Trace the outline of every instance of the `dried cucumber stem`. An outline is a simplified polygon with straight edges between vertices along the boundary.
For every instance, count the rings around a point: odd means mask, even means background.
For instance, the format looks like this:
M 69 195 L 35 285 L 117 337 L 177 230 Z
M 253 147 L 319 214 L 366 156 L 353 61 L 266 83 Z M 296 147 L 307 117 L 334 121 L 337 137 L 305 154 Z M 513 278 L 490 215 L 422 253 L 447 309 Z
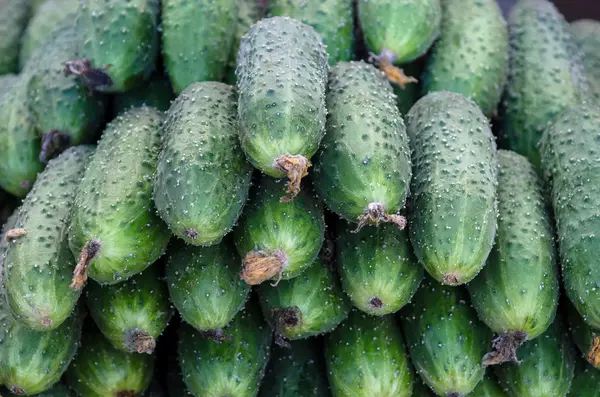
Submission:
M 53 130 L 43 135 L 41 149 L 40 153 L 39 158 L 42 163 L 47 163 L 51 159 L 61 152 L 69 145 L 70 139 L 68 135 L 63 134 L 56 130 Z
M 380 203 L 370 203 L 364 213 L 364 215 L 362 215 L 357 218 L 359 222 L 357 228 L 352 232 L 357 233 L 366 225 L 378 225 L 381 223 L 392 223 L 398 226 L 400 230 L 404 229 L 406 225 L 406 218 L 400 215 L 396 214 L 389 214 L 385 213 L 385 207 Z
M 448 273 L 443 275 L 442 280 L 442 284 L 452 286 L 456 286 L 461 284 L 461 278 L 457 275 L 452 273 Z
M 88 276 L 88 271 L 89 265 L 93 259 L 97 256 L 100 250 L 101 246 L 101 242 L 95 239 L 87 242 L 83 248 L 78 259 L 78 262 L 74 271 L 73 276 L 72 283 L 70 284 L 70 288 L 80 290 L 87 280 Z
M 287 257 L 283 251 L 278 249 L 271 251 L 250 251 L 243 260 L 243 269 L 240 277 L 250 285 L 257 285 L 272 278 L 278 274 L 278 280 L 272 285 L 277 286 L 282 277 L 282 273 L 288 264 Z
M 9 388 L 12 393 L 16 395 L 25 395 L 25 390 L 19 387 L 13 386 Z
M 113 84 L 112 80 L 106 71 L 111 65 L 108 65 L 103 68 L 93 68 L 90 60 L 86 59 L 81 59 L 65 62 L 65 75 L 73 74 L 81 78 L 85 85 L 92 90 L 105 87 L 109 87 Z
M 527 334 L 522 331 L 509 331 L 499 336 L 493 340 L 493 351 L 488 353 L 483 357 L 482 364 L 485 366 L 495 365 L 507 362 L 512 362 L 518 364 L 520 363 L 517 357 L 516 352 L 519 346 L 521 346 L 527 339 Z
M 5 235 L 5 239 L 10 242 L 15 240 L 26 235 L 27 233 L 25 229 L 21 228 L 15 228 L 7 231 Z
M 277 157 L 274 163 L 274 167 L 280 171 L 285 173 L 289 179 L 288 186 L 287 195 L 282 197 L 280 202 L 287 202 L 293 200 L 301 190 L 301 179 L 308 175 L 308 168 L 312 165 L 307 158 L 301 155 L 291 155 L 288 154 Z
M 302 315 L 300 311 L 297 307 L 290 307 L 288 308 L 274 309 L 272 313 L 273 313 L 273 320 L 275 331 L 276 336 L 275 341 L 279 346 L 286 347 L 290 347 L 290 345 L 285 339 L 282 333 L 283 330 L 297 326 L 302 320 Z
M 184 234 L 185 236 L 193 240 L 196 240 L 199 236 L 199 234 L 196 229 L 192 228 L 188 229 L 184 232 Z
M 224 333 L 222 329 L 217 329 L 213 330 L 206 330 L 201 332 L 201 335 L 206 338 L 210 339 L 219 344 L 227 340 L 227 341 L 231 340 L 231 335 L 227 334 Z
M 596 367 L 600 366 L 600 336 L 594 336 L 590 349 L 587 356 L 588 361 Z
M 389 50 L 383 50 L 379 56 L 371 53 L 368 61 L 375 63 L 379 68 L 387 77 L 390 82 L 397 85 L 403 89 L 405 88 L 406 84 L 413 83 L 418 83 L 418 80 L 414 77 L 404 75 L 404 70 L 393 65 L 395 57 Z
M 370 300 L 369 304 L 372 308 L 376 308 L 378 309 L 382 307 L 383 307 L 383 303 L 381 299 L 377 297 L 375 297 Z
M 134 329 L 127 332 L 125 338 L 125 345 L 129 351 L 134 352 L 152 354 L 156 346 L 156 342 L 154 338 L 147 332 L 143 330 L 138 329 Z

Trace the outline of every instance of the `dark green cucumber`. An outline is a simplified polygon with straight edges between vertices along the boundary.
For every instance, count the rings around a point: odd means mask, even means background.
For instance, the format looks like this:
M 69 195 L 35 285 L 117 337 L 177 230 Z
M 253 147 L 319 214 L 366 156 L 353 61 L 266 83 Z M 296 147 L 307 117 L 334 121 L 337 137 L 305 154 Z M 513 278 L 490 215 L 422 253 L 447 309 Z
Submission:
M 117 348 L 125 351 L 151 354 L 154 350 L 158 338 L 166 327 L 173 314 L 173 310 L 169 300 L 169 293 L 166 285 L 161 278 L 161 269 L 157 264 L 136 275 L 121 284 L 103 287 L 92 281 L 88 287 L 86 301 L 91 316 L 102 333 Z
M 600 384 L 600 371 L 588 365 L 584 362 L 580 362 L 579 368 L 576 368 L 574 378 L 568 396 L 571 397 L 600 397 L 600 388 L 598 387 Z
M 133 107 L 149 106 L 165 112 L 169 109 L 171 102 L 175 97 L 172 88 L 168 79 L 160 74 L 155 74 L 148 82 L 141 86 L 132 89 L 124 93 L 116 95 L 113 100 L 112 112 L 115 116 Z
M 329 76 L 327 100 L 327 131 L 315 167 L 314 178 L 317 191 L 331 210 L 349 221 L 358 222 L 358 230 L 364 225 L 385 222 L 393 223 L 402 229 L 406 220 L 398 214 L 404 206 L 408 194 L 411 175 L 411 164 L 408 140 L 406 129 L 396 104 L 392 88 L 381 73 L 364 62 L 341 62 L 332 69 Z
M 235 17 L 237 10 L 237 0 L 198 0 L 194 1 L 182 0 L 162 0 L 162 50 L 166 69 L 175 92 L 179 94 L 192 83 L 206 81 L 219 81 L 223 79 L 226 69 L 229 55 L 234 39 L 234 31 Z
M 169 230 L 156 213 L 152 199 L 152 183 L 161 144 L 161 133 L 162 113 L 155 109 L 143 107 L 132 109 L 119 116 L 107 126 L 77 192 L 69 236 L 69 244 L 74 256 L 79 259 L 74 274 L 72 288 L 81 288 L 89 276 L 100 284 L 116 284 L 145 269 L 164 253 L 170 237 Z
M 493 342 L 494 350 L 483 359 L 486 366 L 509 361 L 517 362 L 516 349 L 524 342 L 535 338 L 546 330 L 554 320 L 559 296 L 559 285 L 553 229 L 549 206 L 546 199 L 543 185 L 534 166 L 524 157 L 514 152 L 499 150 L 498 197 L 499 215 L 495 246 L 489 256 L 486 265 L 480 273 L 468 286 L 474 306 L 483 322 L 500 336 Z
M 508 35 L 506 23 L 496 0 L 441 0 L 443 14 L 440 38 L 435 44 L 423 77 L 423 94 L 438 91 L 450 91 L 459 93 L 471 98 L 488 118 L 494 114 L 501 98 L 508 71 Z
M 467 395 L 470 397 L 508 397 L 506 393 L 502 389 L 495 378 L 493 378 L 488 375 L 486 375 L 478 384 L 474 390 Z
M 228 327 L 223 331 L 230 337 L 219 343 L 209 338 L 204 337 L 201 333 L 186 325 L 181 326 L 179 338 L 179 359 L 184 381 L 192 394 L 198 396 L 256 397 L 269 358 L 272 335 L 270 329 L 264 322 L 255 304 L 251 303 L 248 307 L 239 313 Z
M 327 366 L 327 372 L 333 397 L 407 397 L 412 395 L 413 389 L 414 376 L 404 344 L 400 328 L 393 316 L 372 317 L 353 309 L 347 319 L 326 338 L 325 354 Z
M 237 58 L 242 37 L 248 32 L 251 26 L 259 20 L 260 20 L 265 11 L 258 1 L 254 0 L 237 0 L 237 17 L 234 23 L 234 35 L 232 47 L 230 52 L 225 80 L 228 84 L 235 85 L 237 80 L 235 75 L 235 71 L 237 66 Z
M 273 17 L 264 19 L 253 25 L 241 41 L 236 72 L 239 95 L 238 111 L 240 126 L 240 141 L 249 161 L 262 172 L 275 178 L 289 177 L 288 194 L 282 200 L 291 200 L 300 190 L 301 178 L 307 175 L 310 159 L 317 150 L 325 131 L 325 121 L 326 117 L 325 100 L 328 66 L 328 57 L 320 37 L 312 27 L 287 17 Z
M 600 206 L 600 165 L 598 161 L 600 154 L 600 141 L 597 137 L 600 133 L 600 108 L 585 106 L 576 106 L 563 113 L 545 133 L 541 147 L 543 169 L 551 189 L 552 202 L 555 214 L 564 287 L 568 297 L 590 326 L 600 331 L 600 258 L 597 251 L 600 244 L 600 218 L 597 213 Z
M 561 323 L 561 319 L 557 317 L 556 321 L 550 326 L 546 332 L 537 338 L 522 345 L 519 350 L 520 364 L 508 363 L 494 367 L 501 386 L 510 396 L 519 397 L 564 397 L 569 391 L 574 374 L 575 356 L 569 334 L 566 329 Z
M 588 84 L 583 71 L 581 58 L 567 22 L 553 4 L 547 0 L 519 1 L 511 11 L 509 18 L 510 48 L 510 63 L 508 80 L 502 108 L 502 140 L 505 147 L 524 155 L 536 166 L 540 166 L 540 157 L 538 143 L 545 129 L 566 108 L 585 98 Z
M 350 298 L 354 306 L 371 315 L 384 315 L 396 312 L 407 304 L 416 291 L 423 277 L 423 269 L 414 256 L 407 232 L 398 230 L 394 225 L 383 225 L 377 228 L 366 228 L 355 234 L 349 224 L 343 223 L 337 228 L 339 235 L 336 246 L 337 250 L 337 264 L 343 288 Z
M 174 234 L 190 244 L 206 246 L 218 243 L 233 227 L 238 218 L 247 199 L 252 175 L 252 166 L 246 161 L 239 145 L 236 102 L 237 96 L 234 88 L 219 82 L 193 83 L 183 91 L 168 111 L 164 125 L 163 147 L 159 157 L 154 184 L 154 200 L 159 214 Z
M 29 329 L 16 321 L 11 322 L 6 329 L 4 337 L 0 342 L 0 378 L 11 392 L 18 395 L 31 395 L 41 393 L 56 384 L 66 370 L 78 349 L 84 314 L 82 310 L 76 310 L 70 318 L 65 321 L 56 329 L 42 332 Z
M 210 247 L 200 247 L 177 245 L 171 250 L 167 261 L 166 278 L 171 300 L 185 322 L 202 332 L 217 339 L 223 336 L 222 329 L 226 327 L 243 307 L 250 291 L 250 286 L 239 277 L 239 267 L 240 259 L 230 241 L 227 239 L 221 243 Z
M 29 2 L 22 0 L 0 0 L 0 7 L 1 11 L 0 16 L 0 75 L 17 72 L 18 67 L 18 62 L 22 36 L 28 22 L 29 16 Z
M 594 95 L 596 102 L 600 104 L 600 21 L 588 19 L 581 19 L 571 23 L 571 31 L 577 44 L 582 52 L 584 69 L 590 85 L 592 95 Z
M 94 146 L 78 146 L 67 150 L 57 158 L 51 161 L 39 177 L 19 209 L 15 227 L 7 233 L 13 235 L 5 257 L 5 277 L 7 301 L 16 319 L 28 327 L 40 331 L 52 330 L 61 325 L 71 314 L 81 293 L 69 288 L 69 281 L 75 262 L 68 245 L 68 232 L 71 211 L 74 204 L 76 191 L 84 174 L 85 168 L 94 151 Z
M 494 242 L 497 210 L 496 196 L 497 158 L 495 142 L 487 120 L 476 104 L 460 94 L 445 92 L 433 92 L 422 98 L 412 107 L 407 117 L 407 129 L 412 150 L 413 170 L 410 211 L 410 236 L 416 255 L 432 277 L 446 285 L 462 285 L 472 280 L 483 267 Z
M 160 7 L 158 0 L 81 0 L 75 24 L 77 37 L 80 38 L 80 51 L 77 58 L 66 60 L 66 72 L 80 77 L 85 84 L 92 89 L 104 92 L 123 92 L 140 84 L 149 77 L 154 70 L 160 42 L 158 28 Z
M 567 305 L 568 321 L 573 340 L 579 351 L 588 362 L 596 368 L 600 370 L 600 331 L 594 329 L 588 325 L 570 302 L 568 302 Z
M 321 259 L 317 259 L 310 267 L 299 276 L 291 280 L 284 280 L 275 288 L 268 284 L 264 284 L 259 287 L 260 302 L 264 316 L 275 331 L 279 344 L 285 345 L 284 338 L 293 340 L 326 333 L 336 328 L 340 322 L 346 318 L 350 309 L 350 303 L 342 290 L 336 275 L 331 271 Z
M 93 397 L 117 397 L 140 396 L 149 386 L 151 382 L 154 368 L 155 360 L 154 356 L 145 354 L 127 353 L 114 347 L 100 332 L 92 327 L 87 327 L 83 334 L 82 343 L 78 353 L 66 373 L 67 384 L 80 396 Z
M 275 277 L 288 280 L 297 276 L 313 263 L 317 256 L 324 240 L 325 224 L 322 206 L 309 192 L 302 192 L 291 202 L 281 202 L 279 198 L 280 184 L 263 175 L 260 182 L 251 189 L 250 202 L 241 218 L 239 226 L 234 230 L 234 240 L 238 251 L 243 261 L 242 278 L 252 285 L 259 284 Z
M 275 344 L 272 348 L 271 359 L 261 386 L 259 397 L 331 397 L 326 376 L 324 359 L 321 354 L 321 347 L 320 340 L 314 338 L 290 342 L 290 347 L 282 347 Z
M 485 369 L 481 361 L 491 340 L 491 332 L 479 320 L 475 311 L 471 306 L 466 291 L 462 288 L 454 288 L 442 285 L 428 277 L 414 296 L 411 303 L 403 311 L 401 318 L 403 331 L 413 364 L 423 381 L 440 396 L 457 397 L 468 395 L 484 377 Z
M 327 48 L 329 64 L 332 66 L 339 62 L 345 61 L 349 61 L 353 58 L 354 48 L 353 5 L 351 0 L 327 0 L 317 1 L 295 0 L 274 0 L 269 2 L 269 14 L 273 16 L 287 16 L 298 20 L 313 27 L 318 34 L 321 35 L 323 42 Z

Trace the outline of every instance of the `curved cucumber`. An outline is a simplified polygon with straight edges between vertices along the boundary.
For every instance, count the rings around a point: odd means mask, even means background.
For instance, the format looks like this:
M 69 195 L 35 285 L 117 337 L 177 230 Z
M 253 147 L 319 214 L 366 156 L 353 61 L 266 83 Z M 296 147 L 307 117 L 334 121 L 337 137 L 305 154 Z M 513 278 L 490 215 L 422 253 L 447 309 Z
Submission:
M 594 95 L 597 103 L 600 104 L 600 21 L 588 19 L 582 19 L 571 23 L 571 31 L 577 44 L 582 52 L 584 68 L 589 81 L 592 94 Z
M 580 352 L 587 361 L 596 368 L 600 370 L 600 331 L 594 329 L 588 325 L 570 302 L 567 302 L 567 310 L 569 326 L 573 340 Z
M 407 129 L 412 150 L 413 168 L 410 211 L 410 237 L 417 256 L 431 276 L 442 283 L 450 285 L 460 285 L 471 281 L 483 267 L 493 244 L 496 231 L 496 216 L 497 212 L 496 195 L 497 159 L 495 142 L 487 120 L 475 103 L 460 94 L 445 92 L 436 92 L 429 94 L 418 101 L 409 112 L 407 118 Z
M 0 75 L 17 72 L 18 66 L 18 62 L 22 36 L 28 23 L 29 15 L 29 1 L 17 0 L 3 0 L 0 4 L 2 8 L 2 12 L 0 15 Z

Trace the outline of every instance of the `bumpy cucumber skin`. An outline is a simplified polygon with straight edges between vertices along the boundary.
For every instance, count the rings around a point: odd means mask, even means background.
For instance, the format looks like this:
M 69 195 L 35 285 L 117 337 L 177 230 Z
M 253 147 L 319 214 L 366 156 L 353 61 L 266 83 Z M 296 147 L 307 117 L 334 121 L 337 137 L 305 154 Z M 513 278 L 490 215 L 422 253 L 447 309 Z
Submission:
M 568 331 L 560 324 L 561 320 L 558 316 L 555 321 L 546 332 L 534 340 L 526 342 L 519 349 L 520 364 L 505 364 L 493 367 L 502 388 L 506 390 L 509 395 L 517 397 L 564 397 L 570 388 L 573 377 L 575 364 L 575 355 Z
M 481 319 L 495 332 L 500 334 L 510 331 L 524 331 L 528 340 L 532 339 L 543 333 L 554 320 L 558 303 L 559 291 L 558 273 L 550 208 L 546 200 L 543 184 L 534 167 L 526 158 L 514 152 L 498 150 L 499 167 L 497 192 L 499 212 L 498 225 L 495 244 L 485 266 L 479 274 L 468 286 L 473 304 Z
M 423 269 L 413 254 L 407 231 L 399 231 L 396 225 L 383 225 L 363 228 L 359 233 L 354 233 L 354 227 L 346 223 L 341 223 L 336 229 L 340 231 L 336 247 L 337 255 L 337 263 L 343 288 L 355 307 L 371 315 L 380 316 L 396 312 L 407 304 L 416 291 L 423 277 Z
M 250 397 L 256 396 L 269 359 L 272 334 L 268 326 L 264 323 L 259 311 L 251 302 L 248 307 L 239 313 L 228 327 L 223 332 L 231 338 L 218 343 L 202 335 L 191 327 L 184 324 L 179 330 L 179 359 L 184 381 L 192 395 L 209 396 Z
M 274 162 L 281 155 L 301 155 L 308 159 L 314 155 L 325 133 L 325 121 L 326 117 L 325 98 L 328 68 L 328 57 L 320 38 L 313 28 L 289 17 L 273 17 L 264 19 L 253 25 L 241 41 L 236 72 L 239 95 L 238 114 L 240 125 L 240 141 L 248 159 L 253 165 L 264 173 L 273 177 L 282 177 L 286 174 L 276 167 Z
M 411 176 L 411 165 L 409 145 L 405 126 L 396 104 L 392 89 L 385 76 L 370 65 L 363 62 L 341 62 L 332 69 L 329 76 L 327 100 L 328 117 L 327 122 L 327 132 L 316 162 L 314 174 L 315 187 L 329 208 L 349 221 L 356 222 L 358 217 L 363 215 L 371 203 L 381 203 L 387 213 L 396 214 L 403 208 L 408 195 Z
M 445 92 L 434 92 L 420 99 L 407 114 L 407 129 L 412 150 L 413 172 L 411 187 L 411 202 L 409 206 L 410 237 L 417 256 L 428 272 L 437 280 L 450 285 L 464 284 L 473 279 L 484 265 L 493 244 L 497 225 L 496 219 L 497 211 L 496 195 L 497 161 L 496 145 L 487 120 L 475 103 L 460 94 Z
M 57 158 L 51 161 L 39 177 L 19 209 L 15 227 L 24 229 L 26 234 L 14 240 L 8 247 L 5 260 L 5 278 L 7 293 L 7 301 L 16 319 L 28 327 L 40 331 L 47 331 L 57 328 L 70 316 L 81 293 L 68 287 L 75 262 L 68 245 L 68 231 L 70 216 L 78 186 L 84 174 L 85 167 L 94 151 L 94 146 L 78 146 L 67 150 Z
M 575 369 L 575 374 L 568 396 L 571 397 L 600 397 L 600 389 L 598 386 L 600 383 L 600 371 L 584 363 L 581 363 L 580 368 Z
M 571 31 L 577 44 L 582 52 L 584 68 L 590 85 L 591 91 L 595 98 L 596 102 L 600 104 L 600 22 L 595 20 L 587 19 L 582 19 L 571 23 Z
M 225 83 L 232 85 L 236 85 L 237 78 L 236 77 L 235 72 L 237 65 L 237 58 L 242 37 L 248 32 L 251 26 L 259 20 L 260 20 L 265 10 L 260 6 L 258 1 L 254 0 L 237 0 L 237 17 L 234 23 L 234 36 L 228 62 L 227 71 L 225 78 Z
M 234 31 L 235 17 L 237 10 L 237 0 L 162 0 L 163 46 L 162 50 L 166 68 L 175 92 L 179 94 L 190 85 L 195 82 L 210 81 L 219 81 L 223 79 L 234 38 Z
M 250 286 L 239 277 L 240 260 L 228 238 L 227 239 L 220 244 L 208 247 L 200 247 L 177 245 L 168 254 L 166 277 L 171 300 L 185 322 L 189 324 L 199 331 L 217 331 L 227 326 L 243 307 L 250 291 Z
M 588 84 L 583 71 L 582 63 L 568 24 L 553 4 L 547 0 L 535 0 L 531 1 L 521 1 L 512 9 L 509 17 L 510 49 L 509 75 L 501 111 L 502 124 L 501 131 L 502 145 L 527 157 L 535 166 L 539 167 L 540 161 L 538 142 L 547 126 L 566 108 L 585 98 Z
M 17 72 L 18 67 L 18 62 L 22 36 L 28 22 L 29 14 L 29 2 L 22 0 L 1 0 L 0 7 L 2 11 L 0 18 L 0 75 Z
M 423 94 L 435 91 L 450 91 L 462 94 L 470 98 L 479 105 L 485 115 L 489 118 L 494 114 L 501 98 L 508 71 L 508 36 L 507 27 L 500 8 L 496 0 L 441 0 L 443 13 L 440 38 L 435 44 L 423 77 Z
M 332 66 L 339 62 L 352 60 L 354 50 L 353 13 L 352 0 L 327 0 L 317 1 L 293 0 L 275 0 L 270 2 L 269 7 L 269 14 L 273 16 L 287 16 L 298 20 L 312 26 L 321 37 L 327 49 L 329 64 Z
M 115 284 L 145 269 L 164 253 L 170 237 L 170 233 L 167 227 L 155 212 L 152 196 L 152 183 L 161 143 L 161 128 L 162 114 L 153 108 L 143 107 L 130 110 L 119 116 L 108 125 L 91 160 L 77 192 L 69 236 L 69 244 L 73 255 L 77 258 L 86 244 L 92 240 L 100 240 L 100 249 L 97 255 L 91 262 L 89 269 L 89 276 L 100 284 Z
M 133 0 L 124 2 L 120 0 L 82 0 L 76 21 L 76 32 L 81 41 L 81 58 L 89 60 L 94 68 L 104 69 L 105 73 L 111 78 L 111 84 L 94 88 L 104 92 L 123 92 L 132 88 L 148 78 L 154 70 L 160 42 L 158 31 L 159 15 L 160 9 L 159 0 Z
M 333 397 L 407 397 L 412 395 L 414 376 L 399 327 L 392 316 L 372 317 L 353 309 L 347 319 L 326 338 L 325 355 L 327 366 L 327 372 Z
M 66 379 L 69 386 L 80 396 L 101 397 L 127 395 L 137 396 L 142 394 L 150 385 L 154 369 L 155 359 L 152 355 L 132 353 L 126 353 L 116 348 L 95 329 L 88 327 L 84 333 L 82 343 L 78 353 L 66 373 Z
M 218 243 L 232 229 L 240 214 L 248 196 L 253 168 L 245 159 L 239 144 L 236 101 L 237 97 L 234 87 L 218 82 L 193 83 L 183 91 L 168 111 L 164 125 L 163 147 L 158 162 L 154 185 L 154 200 L 159 214 L 174 234 L 189 244 L 206 246 Z
M 440 0 L 382 0 L 378 1 L 364 0 L 358 0 L 358 14 L 360 23 L 368 49 L 377 55 L 385 51 L 390 51 L 394 55 L 393 63 L 402 64 L 415 60 L 425 53 L 439 35 L 442 13 Z
M 568 302 L 566 311 L 570 330 L 573 340 L 583 358 L 598 369 L 600 369 L 600 357 L 595 349 L 593 349 L 594 345 L 594 340 L 600 340 L 600 332 L 593 329 L 586 323 L 570 302 Z M 597 353 L 590 357 L 590 353 Z
M 14 320 L 7 329 L 4 338 L 0 343 L 0 379 L 4 380 L 5 386 L 14 393 L 20 395 L 31 395 L 40 393 L 48 389 L 58 381 L 66 370 L 78 349 L 84 313 L 80 310 L 76 310 L 71 317 L 54 330 L 41 332 L 29 329 Z
M 454 288 L 441 285 L 431 278 L 426 278 L 408 306 L 402 312 L 401 321 L 404 334 L 413 364 L 424 382 L 439 395 L 449 395 L 454 392 L 463 395 L 470 393 L 484 376 L 485 370 L 480 361 L 490 345 L 492 337 L 490 330 L 477 318 L 477 314 L 471 306 L 466 291 L 461 288 Z
M 567 295 L 588 324 L 600 330 L 600 289 L 596 287 L 600 282 L 600 259 L 597 251 L 600 244 L 600 217 L 598 213 L 600 206 L 600 166 L 597 160 L 600 155 L 600 108 L 585 106 L 576 106 L 563 113 L 544 134 L 541 147 L 543 170 L 551 189 L 552 202 L 556 221 L 563 280 Z
M 317 259 L 312 265 L 299 276 L 294 279 L 281 281 L 278 286 L 274 287 L 267 283 L 262 284 L 259 288 L 259 295 L 262 311 L 267 321 L 275 330 L 276 334 L 291 340 L 300 339 L 329 332 L 337 327 L 347 316 L 350 309 L 350 303 L 343 292 L 335 274 L 323 263 L 321 259 Z M 294 325 L 284 324 L 278 324 L 277 313 L 282 310 L 295 310 L 298 323 Z
M 287 202 L 280 202 L 282 185 L 267 177 L 263 176 L 258 184 L 253 187 L 250 192 L 250 201 L 241 218 L 238 227 L 233 231 L 235 245 L 242 259 L 251 251 L 264 251 L 281 250 L 287 256 L 287 264 L 282 273 L 282 278 L 286 280 L 296 277 L 314 262 L 324 241 L 325 225 L 322 204 L 309 193 L 301 191 L 293 201 Z
M 172 101 L 175 97 L 173 90 L 168 79 L 164 76 L 160 74 L 155 74 L 147 83 L 121 94 L 116 95 L 113 99 L 112 111 L 115 116 L 133 107 L 149 106 L 165 112 L 169 109 Z

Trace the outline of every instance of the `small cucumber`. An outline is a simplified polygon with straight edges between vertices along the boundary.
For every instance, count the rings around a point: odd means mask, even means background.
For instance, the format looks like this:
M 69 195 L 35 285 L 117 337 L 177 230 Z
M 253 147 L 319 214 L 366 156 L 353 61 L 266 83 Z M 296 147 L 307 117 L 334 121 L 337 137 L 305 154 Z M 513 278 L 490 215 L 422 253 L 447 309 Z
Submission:
M 588 325 L 570 302 L 567 302 L 567 310 L 569 326 L 573 340 L 580 352 L 587 361 L 596 368 L 600 370 L 600 331 L 594 329 Z
M 132 89 L 124 93 L 116 95 L 113 100 L 112 112 L 114 116 L 124 112 L 133 107 L 138 107 L 147 106 L 152 107 L 164 112 L 168 111 L 172 101 L 175 97 L 172 88 L 168 79 L 161 74 L 154 74 L 146 84 Z
M 571 23 L 571 31 L 577 44 L 582 52 L 584 68 L 590 84 L 591 91 L 595 98 L 597 103 L 600 104 L 600 21 L 588 19 L 581 19 Z
M 29 1 L 21 0 L 2 0 L 0 3 L 1 14 L 0 12 L 0 75 L 17 72 L 18 66 L 18 62 L 22 36 L 28 23 L 29 15 Z

